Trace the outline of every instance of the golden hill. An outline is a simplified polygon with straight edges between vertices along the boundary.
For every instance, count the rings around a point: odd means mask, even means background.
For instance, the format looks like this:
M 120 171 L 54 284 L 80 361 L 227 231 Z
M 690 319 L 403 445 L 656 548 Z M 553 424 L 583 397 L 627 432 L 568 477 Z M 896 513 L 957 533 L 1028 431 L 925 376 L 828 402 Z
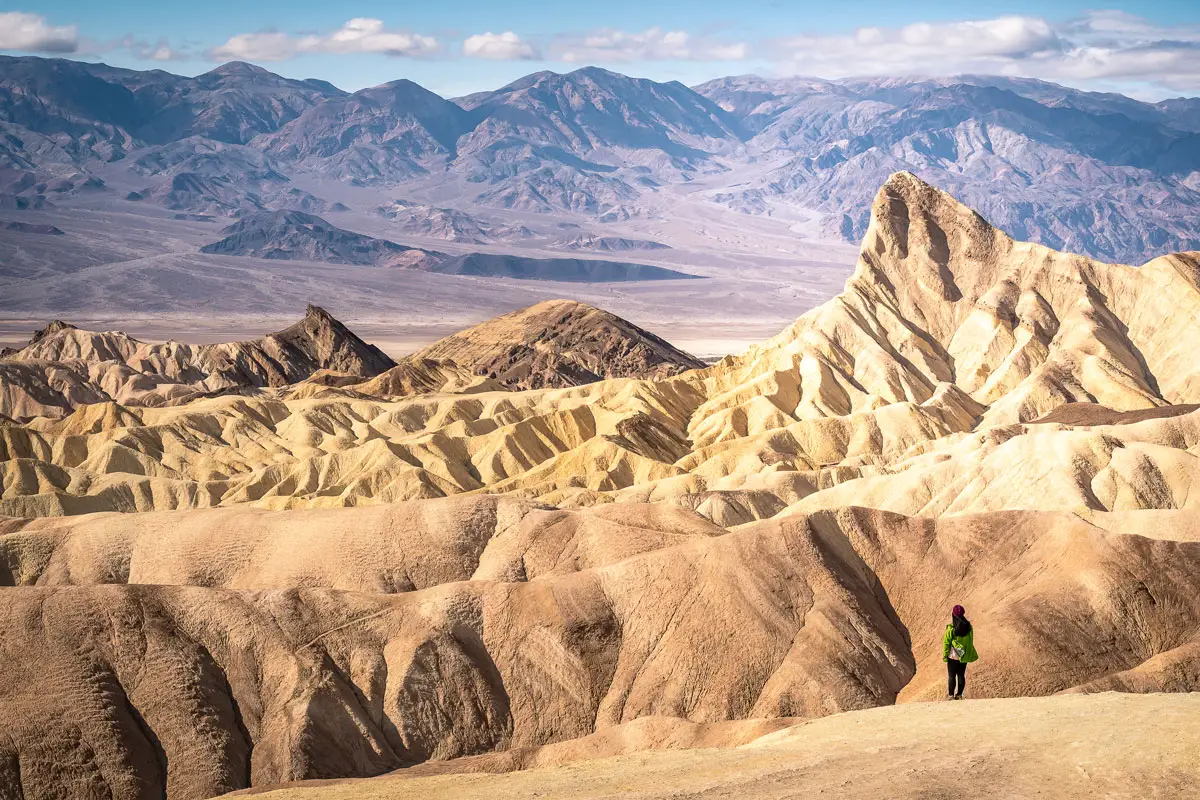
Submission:
M 625 377 L 664 378 L 689 369 L 702 368 L 704 363 L 675 348 L 664 340 L 612 314 L 574 301 L 551 300 L 502 316 L 438 341 L 415 354 L 420 357 L 450 360 L 516 389 L 575 386 L 607 378 Z

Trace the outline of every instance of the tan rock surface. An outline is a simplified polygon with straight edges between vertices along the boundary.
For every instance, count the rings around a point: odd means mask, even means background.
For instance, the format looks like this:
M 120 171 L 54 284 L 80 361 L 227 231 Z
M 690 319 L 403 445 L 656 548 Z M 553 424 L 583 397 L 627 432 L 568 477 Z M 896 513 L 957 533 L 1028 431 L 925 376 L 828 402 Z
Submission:
M 516 389 L 574 386 L 606 378 L 661 378 L 704 366 L 703 362 L 675 348 L 666 341 L 614 315 L 576 301 L 552 300 L 501 316 L 436 342 L 418 353 L 419 357 L 450 360 Z
M 84 585 L 106 583 L 187 585 L 237 589 L 278 589 L 312 587 L 383 593 L 405 592 L 468 579 L 522 580 L 602 566 L 695 538 L 721 535 L 725 530 L 680 507 L 616 505 L 578 511 L 554 509 L 523 500 L 488 496 L 457 497 L 360 508 L 279 512 L 244 507 L 140 514 L 103 513 L 66 518 L 0 520 L 0 585 Z
M 880 797 L 917 800 L 978 794 L 1012 800 L 1041 796 L 1060 798 L 1196 798 L 1200 759 L 1192 743 L 1200 732 L 1200 695 L 1106 695 L 978 701 L 961 704 L 922 704 L 855 712 L 792 727 L 735 749 L 642 753 L 556 767 L 546 766 L 506 775 L 444 775 L 409 777 L 404 773 L 362 781 L 316 782 L 285 787 L 263 794 L 264 800 L 309 800 L 441 798 L 613 798 L 737 797 L 752 800 L 799 796 Z M 556 764 L 558 752 L 551 752 L 545 760 Z
M 22 786 L 26 795 L 79 794 L 91 784 L 123 797 L 167 792 L 170 797 L 203 797 L 235 788 L 297 779 L 375 774 L 418 761 L 567 740 L 649 714 L 684 716 L 699 722 L 762 715 L 809 716 L 891 702 L 912 671 L 902 628 L 843 537 L 796 526 L 703 537 L 601 566 L 525 580 L 458 582 L 395 595 L 352 593 L 326 589 L 287 589 L 252 592 L 180 586 L 75 586 L 6 588 L 0 615 L 0 714 L 10 735 L 0 742 L 0 763 L 18 765 L 0 784 Z
M 194 798 L 306 779 L 365 777 L 432 760 L 409 775 L 312 791 L 520 796 L 536 785 L 551 793 L 729 794 L 740 781 L 747 797 L 831 791 L 898 796 L 958 796 L 960 759 L 1014 795 L 1120 793 L 1122 785 L 1178 797 L 1194 779 L 1192 692 L 1200 692 L 1200 410 L 1200 382 L 1189 347 L 1200 331 L 1197 253 L 1161 258 L 1141 268 L 1100 264 L 1009 239 L 947 196 L 901 173 L 880 190 L 858 266 L 844 293 L 747 355 L 685 372 L 595 309 L 544 304 L 449 338 L 457 353 L 418 354 L 370 380 L 335 348 L 316 351 L 301 381 L 202 399 L 102 402 L 69 393 L 107 384 L 36 364 L 132 367 L 122 339 L 88 337 L 58 325 L 31 346 L 50 362 L 7 356 L 0 369 L 41 371 L 71 413 L 22 421 L 0 414 L 0 608 L 0 796 Z M 971 697 L 1067 694 L 1042 702 L 921 705 L 944 691 L 940 637 L 952 604 L 968 607 L 982 658 L 967 674 Z M 606 357 L 620 366 L 664 375 L 513 392 L 504 385 L 589 381 Z M 23 384 L 0 383 L 9 405 L 44 403 Z M 507 778 L 429 773 L 528 768 L 535 771 Z M 1093 696 L 1107 690 L 1180 693 L 1170 698 Z M 862 716 L 843 714 L 899 701 L 903 707 Z M 1129 756 L 1132 741 L 1152 749 L 1153 761 Z M 760 740 L 782 725 L 834 716 Z
M 916 447 L 875 476 L 863 477 L 810 495 L 789 509 L 795 513 L 850 504 L 863 505 L 905 513 L 936 516 L 1008 509 L 1115 511 L 1194 508 L 1200 497 L 1194 490 L 1200 478 L 1200 461 L 1195 454 L 1200 443 L 1200 412 L 1111 426 L 1080 427 L 1051 424 L 1017 425 L 989 428 Z
M 469 769 L 510 769 L 655 748 L 730 745 L 773 725 L 694 727 L 729 720 L 820 716 L 941 695 L 944 678 L 939 639 L 948 605 L 961 601 L 974 617 L 982 660 L 968 672 L 971 697 L 1042 695 L 1061 691 L 1200 691 L 1200 515 L 1174 511 L 1178 540 L 1119 533 L 1136 516 L 1107 514 L 1099 526 L 1068 514 L 1006 512 L 932 520 L 855 508 L 758 522 L 727 532 L 679 506 L 621 504 L 577 511 L 542 509 L 512 498 L 462 497 L 359 509 L 271 512 L 247 508 L 6 522 L 0 533 L 0 558 L 10 580 L 40 585 L 0 589 L 0 718 L 11 724 L 9 745 L 0 740 L 0 764 L 16 761 L 25 794 L 67 794 L 101 783 L 122 797 L 161 792 L 184 798 L 293 780 L 371 775 L 427 760 L 497 752 Z M 620 727 L 645 717 L 675 717 L 679 722 Z M 527 749 L 584 737 L 552 752 Z
M 84 404 L 114 400 L 129 404 L 152 406 L 180 403 L 220 391 L 259 387 L 279 387 L 301 381 L 324 369 L 367 378 L 376 375 L 395 365 L 381 350 L 361 340 L 324 310 L 310 305 L 304 318 L 296 324 L 258 340 L 210 345 L 147 344 L 118 331 L 100 333 L 82 330 L 58 320 L 35 334 L 26 347 L 0 360 L 0 412 L 12 417 L 61 416 Z

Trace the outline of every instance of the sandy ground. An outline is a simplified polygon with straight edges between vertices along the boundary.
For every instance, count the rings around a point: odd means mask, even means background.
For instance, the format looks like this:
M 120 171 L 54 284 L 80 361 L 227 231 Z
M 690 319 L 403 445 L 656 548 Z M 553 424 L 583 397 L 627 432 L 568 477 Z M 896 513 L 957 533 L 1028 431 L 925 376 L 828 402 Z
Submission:
M 1200 695 L 1137 695 L 1109 694 L 912 704 L 837 715 L 786 729 L 736 749 L 651 752 L 501 775 L 447 775 L 406 779 L 402 772 L 369 780 L 297 784 L 264 794 L 273 800 L 413 799 L 520 798 L 741 798 L 748 800 L 791 797 L 884 798 L 1200 798 Z

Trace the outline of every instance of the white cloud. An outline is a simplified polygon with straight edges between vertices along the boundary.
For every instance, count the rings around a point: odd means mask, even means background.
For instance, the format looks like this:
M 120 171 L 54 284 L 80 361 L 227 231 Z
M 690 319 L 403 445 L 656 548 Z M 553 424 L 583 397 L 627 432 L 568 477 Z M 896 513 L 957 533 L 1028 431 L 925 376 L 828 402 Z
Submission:
M 781 52 L 797 71 L 807 71 L 825 77 L 866 74 L 894 74 L 897 69 L 903 72 L 933 73 L 970 71 L 969 65 L 994 65 L 1015 60 L 1044 58 L 1062 51 L 1064 44 L 1050 24 L 1043 19 L 1024 17 L 1002 17 L 997 19 L 939 23 L 918 22 L 897 28 L 865 27 L 844 35 L 805 35 L 782 40 Z
M 684 31 L 667 31 L 654 27 L 641 32 L 629 32 L 609 28 L 596 30 L 582 36 L 561 38 L 555 42 L 552 51 L 556 59 L 568 62 L 615 62 L 677 60 L 741 60 L 747 58 L 750 47 L 744 42 L 726 42 L 704 37 L 695 37 Z
M 1017 57 L 1056 52 L 1063 46 L 1054 29 L 1046 21 L 1035 18 L 1009 16 L 995 19 L 946 23 L 917 22 L 897 29 L 873 28 L 859 28 L 854 35 L 855 42 L 863 47 L 881 50 L 892 58 L 949 57 Z
M 489 32 L 470 36 L 463 42 L 463 54 L 469 57 L 497 60 L 528 60 L 540 58 L 538 51 L 530 44 L 521 40 L 517 33 L 510 31 L 496 34 Z
M 184 60 L 188 56 L 165 45 L 158 45 L 150 52 L 146 56 L 149 60 L 160 61 Z
M 1143 81 L 1178 90 L 1200 90 L 1200 27 L 1183 25 L 1166 28 L 1159 27 L 1140 17 L 1120 11 L 1098 11 L 1089 13 L 1063 26 L 1065 34 L 1074 44 L 1059 63 L 1051 65 L 1055 76 L 1064 80 L 1087 81 L 1097 80 L 1118 81 Z
M 897 28 L 865 27 L 842 35 L 805 35 L 778 40 L 766 50 L 783 72 L 833 78 L 857 75 L 949 74 L 982 73 L 1029 77 L 1083 84 L 1141 82 L 1179 89 L 1200 89 L 1200 30 L 1184 25 L 1165 30 L 1140 17 L 1120 11 L 1099 11 L 1057 25 L 1039 17 L 1009 16 L 992 19 L 936 23 L 919 22 Z
M 371 53 L 411 57 L 434 54 L 440 49 L 436 38 L 408 32 L 387 30 L 381 20 L 370 18 L 355 18 L 348 21 L 340 28 L 330 33 L 297 36 L 281 32 L 238 33 L 221 45 L 210 50 L 207 55 L 212 60 L 234 59 L 252 61 L 282 61 L 304 53 Z
M 65 54 L 73 53 L 80 47 L 76 26 L 51 26 L 44 17 L 35 13 L 14 12 L 0 12 L 0 50 Z
M 223 44 L 210 50 L 207 57 L 214 60 L 281 61 L 297 55 L 296 39 L 288 34 L 278 32 L 241 33 L 232 37 Z
M 106 52 L 110 50 L 121 49 L 127 50 L 139 59 L 164 62 L 190 59 L 191 54 L 185 50 L 173 48 L 166 39 L 161 38 L 154 42 L 150 42 L 137 38 L 132 35 L 126 35 L 116 44 L 99 48 L 98 52 Z
M 386 30 L 381 20 L 369 18 L 354 18 L 345 23 L 341 29 L 326 37 L 314 36 L 304 37 L 301 41 L 301 47 L 323 52 L 346 53 L 380 53 L 393 56 L 414 56 L 432 53 L 438 49 L 438 42 L 432 37 L 411 33 Z

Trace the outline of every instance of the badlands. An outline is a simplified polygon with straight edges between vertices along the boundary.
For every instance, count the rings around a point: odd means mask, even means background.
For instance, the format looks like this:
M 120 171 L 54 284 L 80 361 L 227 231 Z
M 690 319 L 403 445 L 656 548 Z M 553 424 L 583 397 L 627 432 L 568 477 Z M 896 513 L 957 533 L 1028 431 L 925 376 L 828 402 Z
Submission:
M 1200 252 L 1161 257 L 1134 269 L 1011 240 L 964 205 L 904 172 L 879 189 L 854 273 L 841 294 L 751 351 L 706 367 L 646 331 L 579 303 L 547 302 L 457 334 L 396 363 L 315 307 L 288 331 L 238 345 L 153 345 L 55 323 L 0 363 L 0 797 L 207 798 L 243 789 L 286 797 L 791 796 L 827 792 L 853 796 L 1200 796 L 1200 490 L 1200 369 Z M 945 693 L 940 639 L 953 604 L 967 606 L 982 658 L 968 670 L 968 704 L 931 704 Z

